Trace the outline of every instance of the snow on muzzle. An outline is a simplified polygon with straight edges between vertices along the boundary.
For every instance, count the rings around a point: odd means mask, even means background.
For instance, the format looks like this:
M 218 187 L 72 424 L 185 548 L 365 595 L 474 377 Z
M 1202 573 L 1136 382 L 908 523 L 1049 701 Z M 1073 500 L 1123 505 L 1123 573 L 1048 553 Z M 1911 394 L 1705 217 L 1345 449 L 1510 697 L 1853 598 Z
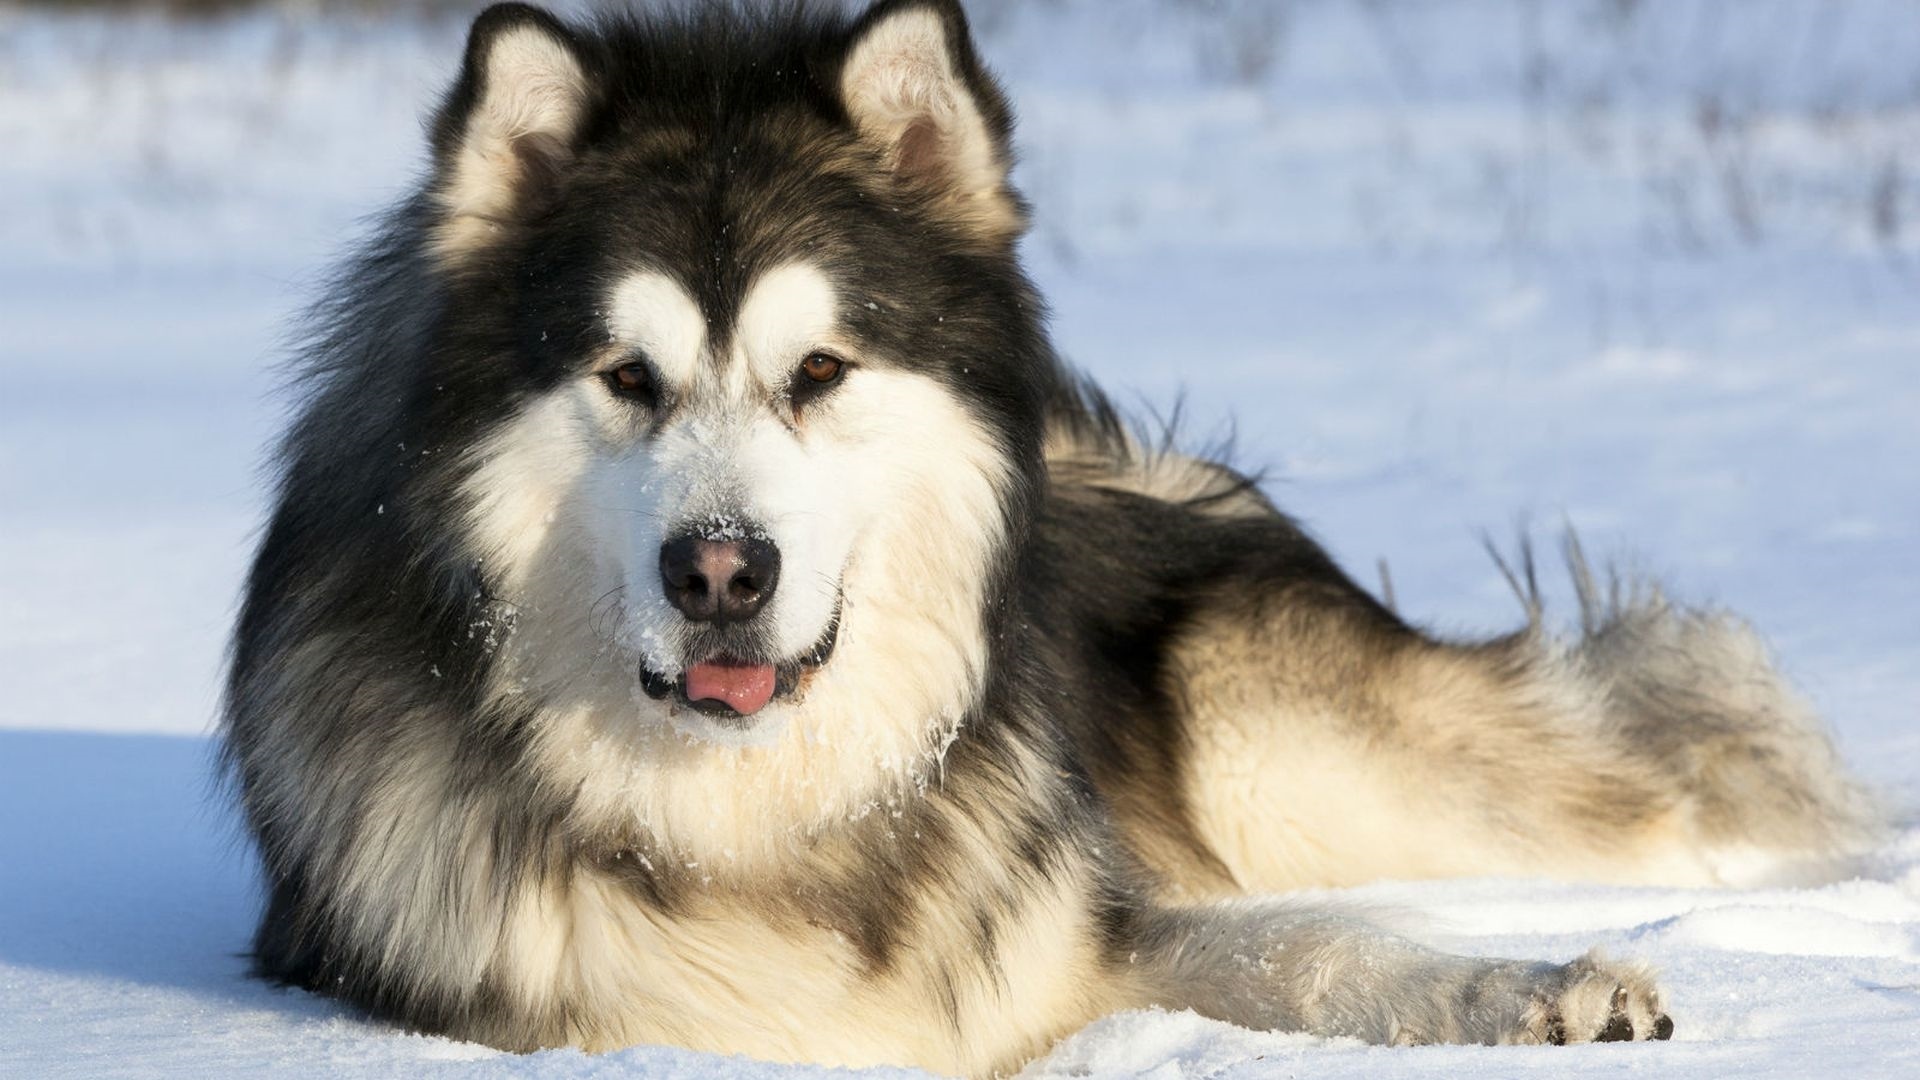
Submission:
M 783 661 L 761 657 L 764 628 L 754 625 L 768 609 L 780 581 L 781 557 L 778 546 L 762 532 L 733 529 L 690 530 L 674 535 L 661 545 L 660 579 L 664 597 L 697 632 L 697 645 L 678 680 L 642 668 L 641 679 L 644 690 L 658 700 L 673 695 L 697 711 L 722 718 L 752 716 L 778 696 L 794 692 L 806 671 L 824 664 L 838 638 L 838 608 L 821 638 L 801 656 Z

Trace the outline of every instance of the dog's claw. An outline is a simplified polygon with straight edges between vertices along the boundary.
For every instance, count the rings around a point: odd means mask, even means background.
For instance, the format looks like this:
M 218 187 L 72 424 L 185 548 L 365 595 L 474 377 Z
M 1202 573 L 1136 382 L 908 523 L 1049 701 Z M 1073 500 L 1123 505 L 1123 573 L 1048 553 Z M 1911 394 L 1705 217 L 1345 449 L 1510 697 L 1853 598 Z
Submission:
M 1675 1025 L 1661 1006 L 1661 996 L 1648 969 L 1638 964 L 1615 964 L 1592 953 L 1557 970 L 1539 990 L 1534 1015 L 1528 1026 L 1533 1041 L 1556 1045 L 1587 1042 L 1606 1042 L 1671 1039 Z

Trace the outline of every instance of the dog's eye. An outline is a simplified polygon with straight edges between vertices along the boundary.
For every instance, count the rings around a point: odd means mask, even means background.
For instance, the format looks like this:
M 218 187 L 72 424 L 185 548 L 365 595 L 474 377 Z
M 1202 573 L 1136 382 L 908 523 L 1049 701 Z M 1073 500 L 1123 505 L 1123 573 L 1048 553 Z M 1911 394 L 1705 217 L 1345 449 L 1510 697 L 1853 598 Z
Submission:
M 844 366 L 843 361 L 826 353 L 816 352 L 810 354 L 802 361 L 801 372 L 811 381 L 818 384 L 829 384 L 834 382 L 841 376 Z
M 789 391 L 790 401 L 797 413 L 802 406 L 834 389 L 843 380 L 846 363 L 833 355 L 823 352 L 812 352 L 804 358 L 794 373 Z
M 645 361 L 631 361 L 607 372 L 604 377 L 608 385 L 617 395 L 641 402 L 651 404 L 655 398 L 655 383 L 650 367 Z

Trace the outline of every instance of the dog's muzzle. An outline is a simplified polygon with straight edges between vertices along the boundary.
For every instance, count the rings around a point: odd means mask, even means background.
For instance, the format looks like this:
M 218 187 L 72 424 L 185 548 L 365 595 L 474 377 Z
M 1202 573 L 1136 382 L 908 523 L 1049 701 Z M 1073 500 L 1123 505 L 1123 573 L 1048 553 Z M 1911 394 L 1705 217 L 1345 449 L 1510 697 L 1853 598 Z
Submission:
M 838 642 L 841 618 L 838 606 L 820 638 L 801 655 L 775 663 L 751 662 L 721 655 L 689 664 L 679 676 L 670 676 L 641 665 L 640 680 L 643 691 L 656 700 L 672 700 L 712 718 L 742 723 L 773 699 L 787 697 L 797 692 L 806 676 L 827 664 Z
M 696 647 L 677 679 L 642 668 L 642 687 L 657 700 L 675 695 L 681 703 L 707 715 L 722 718 L 745 718 L 758 712 L 777 696 L 794 693 L 807 670 L 823 665 L 838 638 L 838 608 L 821 638 L 799 658 L 770 658 L 761 653 L 763 628 L 755 623 L 770 606 L 779 583 L 782 563 L 779 547 L 763 532 L 730 520 L 709 522 L 672 535 L 661 546 L 658 571 L 664 597 L 686 620 L 703 644 Z

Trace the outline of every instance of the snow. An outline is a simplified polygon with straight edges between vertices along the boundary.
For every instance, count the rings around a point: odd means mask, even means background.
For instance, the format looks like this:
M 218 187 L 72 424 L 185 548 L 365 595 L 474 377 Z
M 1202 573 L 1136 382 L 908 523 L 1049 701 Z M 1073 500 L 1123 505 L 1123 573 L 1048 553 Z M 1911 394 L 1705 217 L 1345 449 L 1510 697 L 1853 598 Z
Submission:
M 1909 813 L 1920 789 L 1920 173 L 1920 22 L 1902 0 L 1695 2 L 1460 0 L 1429 4 L 998 0 L 974 5 L 986 55 L 1003 73 L 1023 116 L 1021 177 L 1038 211 L 1028 255 L 1053 303 L 1059 343 L 1127 401 L 1164 408 L 1179 393 L 1196 440 L 1236 422 L 1238 460 L 1272 468 L 1268 488 L 1366 578 L 1385 559 L 1403 612 L 1446 630 L 1488 633 L 1518 616 L 1478 537 L 1577 525 L 1590 548 L 1660 574 L 1681 595 L 1746 611 L 1767 631 L 1789 673 L 1833 719 L 1847 755 Z M 325 1002 L 248 981 L 241 957 L 257 900 L 252 868 L 208 768 L 221 648 L 261 505 L 260 452 L 284 415 L 272 368 L 285 325 L 359 221 L 403 190 L 420 167 L 419 119 L 458 57 L 457 24 L 288 10 L 191 23 L 0 11 L 0 373 L 0 945 L 0 1076 L 787 1076 L 809 1071 L 648 1047 L 595 1059 L 564 1051 L 518 1057 L 369 1024 Z M 1676 1042 L 1563 1049 L 1389 1048 L 1235 1029 L 1190 1015 L 1128 1014 L 1096 1022 L 1034 1066 L 1035 1075 L 1379 1076 L 1920 1074 L 1920 830 L 1907 827 L 1860 879 L 1799 890 L 1704 891 L 1489 881 L 1375 885 L 1337 895 L 1389 911 L 1435 944 L 1479 953 L 1566 958 L 1594 944 L 1657 963 L 1672 995 Z

